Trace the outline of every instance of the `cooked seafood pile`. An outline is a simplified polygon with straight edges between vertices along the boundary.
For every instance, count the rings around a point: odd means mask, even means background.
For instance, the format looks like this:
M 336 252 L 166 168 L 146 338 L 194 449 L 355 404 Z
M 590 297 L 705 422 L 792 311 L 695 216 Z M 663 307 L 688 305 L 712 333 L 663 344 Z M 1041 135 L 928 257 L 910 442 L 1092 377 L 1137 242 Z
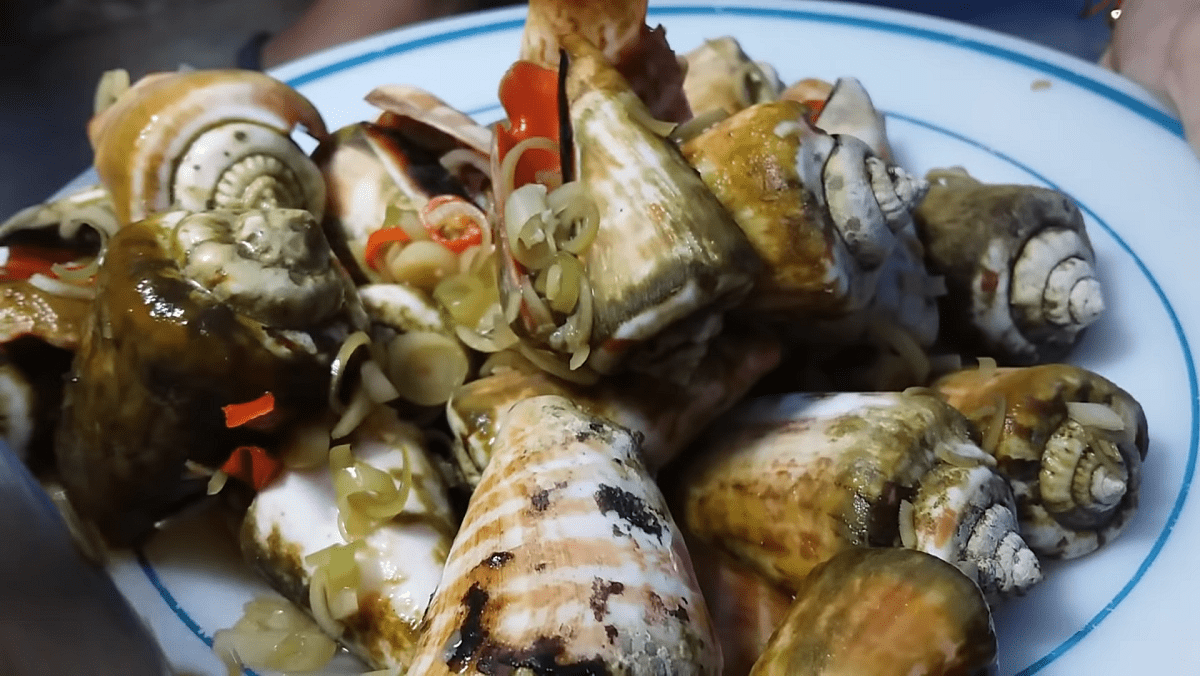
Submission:
M 380 114 L 333 131 L 300 93 L 262 73 L 215 70 L 104 78 L 89 131 L 101 184 L 54 202 L 30 207 L 0 226 L 0 382 L 4 382 L 4 437 L 46 481 L 61 482 L 82 537 L 114 548 L 142 544 L 192 504 L 227 511 L 246 562 L 285 599 L 259 599 L 214 644 L 231 669 L 319 670 L 340 646 L 383 674 L 987 674 L 998 651 L 990 614 L 1043 579 L 1042 560 L 1089 555 L 1120 534 L 1135 515 L 1149 432 L 1139 402 L 1101 375 L 1060 362 L 1105 308 L 1083 215 L 1068 196 L 1040 186 L 987 184 L 957 167 L 918 176 L 896 163 L 883 117 L 858 79 L 781 81 L 774 65 L 755 61 L 727 36 L 677 56 L 642 4 L 533 0 L 520 51 L 498 87 L 507 119 L 485 128 L 427 91 L 392 82 L 364 94 Z M 310 155 L 292 139 L 301 130 L 318 142 Z

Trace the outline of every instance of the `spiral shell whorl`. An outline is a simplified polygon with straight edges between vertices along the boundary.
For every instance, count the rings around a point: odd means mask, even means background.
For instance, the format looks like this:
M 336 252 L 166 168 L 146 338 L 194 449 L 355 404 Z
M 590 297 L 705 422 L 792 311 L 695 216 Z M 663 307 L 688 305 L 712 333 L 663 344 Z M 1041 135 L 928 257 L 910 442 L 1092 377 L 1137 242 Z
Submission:
M 1030 332 L 1051 331 L 1059 342 L 1069 342 L 1078 332 L 1098 319 L 1105 308 L 1100 283 L 1096 278 L 1090 244 L 1078 231 L 1050 227 L 1033 235 L 1025 244 L 1013 264 L 1011 305 L 1017 320 Z
M 1099 527 L 1108 522 L 1118 509 L 1128 487 L 1129 473 L 1123 457 L 1114 444 L 1102 438 L 1103 432 L 1094 432 L 1073 420 L 1067 420 L 1049 439 L 1043 452 L 1038 487 L 1043 507 L 1058 522 L 1068 527 L 1078 529 Z
M 289 135 L 295 126 L 302 126 L 317 139 L 327 136 L 324 121 L 313 105 L 288 85 L 259 72 L 235 70 L 202 70 L 152 74 L 141 79 L 111 106 L 89 122 L 88 133 L 95 155 L 95 166 L 102 182 L 112 195 L 119 222 L 130 223 L 175 206 L 194 210 L 195 204 L 176 205 L 179 194 L 177 171 L 197 171 L 196 154 L 223 156 L 219 143 L 205 143 L 199 150 L 193 144 L 231 123 L 252 139 L 269 133 L 278 138 L 278 149 L 270 152 L 290 166 L 295 166 L 297 157 L 308 158 L 292 143 Z M 200 163 L 200 173 L 204 173 L 207 163 Z M 230 155 L 246 155 L 239 150 Z
M 835 144 L 824 166 L 822 182 L 830 216 L 851 253 L 864 269 L 872 270 L 881 265 L 897 243 L 893 233 L 907 223 L 911 211 L 928 190 L 928 183 L 877 157 L 864 141 L 852 136 L 834 135 Z
M 232 121 L 212 127 L 194 139 L 179 162 L 170 189 L 174 204 L 180 209 L 195 211 L 219 208 L 237 209 L 254 208 L 295 208 L 310 211 L 320 220 L 324 208 L 325 186 L 323 176 L 314 162 L 298 148 L 286 133 L 260 124 Z

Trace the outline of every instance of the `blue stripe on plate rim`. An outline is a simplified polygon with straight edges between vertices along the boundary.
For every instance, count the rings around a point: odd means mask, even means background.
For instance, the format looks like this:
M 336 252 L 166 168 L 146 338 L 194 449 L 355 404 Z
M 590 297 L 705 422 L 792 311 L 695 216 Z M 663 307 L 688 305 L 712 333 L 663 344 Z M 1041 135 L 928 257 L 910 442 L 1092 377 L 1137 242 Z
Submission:
M 700 5 L 694 6 L 676 5 L 650 8 L 649 17 L 734 15 L 783 19 L 799 22 L 835 24 L 897 34 L 949 45 L 1027 67 L 1069 82 L 1109 100 L 1178 137 L 1184 137 L 1180 121 L 1149 104 L 1079 72 L 1053 64 L 1028 54 L 960 35 L 886 20 L 807 10 L 744 6 Z M 1078 205 L 1128 254 L 1151 285 L 1167 313 L 1178 340 L 1186 367 L 1191 401 L 1191 425 L 1188 457 L 1182 484 L 1166 523 L 1134 575 L 1109 603 L 1081 628 L 1041 658 L 1018 672 L 1015 676 L 1030 676 L 1040 671 L 1076 646 L 1113 612 L 1143 578 L 1160 553 L 1178 521 L 1190 489 L 1197 462 L 1197 451 L 1200 444 L 1200 387 L 1189 341 L 1174 309 L 1160 284 L 1142 260 L 1122 237 L 1085 204 Z M 496 21 L 412 39 L 316 68 L 286 80 L 290 86 L 298 87 L 379 59 L 472 36 L 523 28 L 524 18 Z M 887 112 L 888 117 L 907 122 L 947 136 L 989 153 L 1023 171 L 1044 185 L 1055 187 L 1053 183 L 1030 167 L 971 138 L 926 121 L 895 112 Z M 136 554 L 141 569 L 169 607 L 194 634 L 210 647 L 213 641 L 181 606 L 159 577 L 142 550 Z M 494 104 L 468 112 L 473 116 L 500 110 L 499 106 Z

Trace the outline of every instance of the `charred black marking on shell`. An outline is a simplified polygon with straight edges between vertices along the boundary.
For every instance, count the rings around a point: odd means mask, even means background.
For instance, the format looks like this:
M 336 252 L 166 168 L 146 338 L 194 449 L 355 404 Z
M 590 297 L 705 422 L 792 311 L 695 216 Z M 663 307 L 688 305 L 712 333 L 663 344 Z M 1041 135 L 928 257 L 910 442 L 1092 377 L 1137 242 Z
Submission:
M 558 662 L 565 651 L 564 639 L 557 637 L 540 637 L 535 639 L 529 648 L 520 649 L 511 647 L 490 644 L 484 647 L 475 665 L 479 673 L 498 676 L 507 676 L 522 668 L 530 670 L 536 676 L 611 676 L 611 672 L 603 659 L 598 657 L 574 662 Z
M 690 615 L 687 610 L 681 604 L 672 609 L 668 608 L 661 596 L 656 593 L 651 592 L 649 596 L 652 607 L 656 614 L 662 614 L 676 619 L 684 624 L 688 624 Z
M 514 554 L 510 552 L 494 552 L 482 562 L 482 565 L 495 570 L 501 568 L 514 558 Z
M 548 566 L 547 562 L 540 562 L 535 564 L 534 568 L 535 572 L 542 572 L 546 570 Z
M 507 676 L 522 668 L 528 669 L 538 676 L 612 676 L 603 659 L 598 657 L 574 662 L 558 662 L 565 651 L 564 639 L 557 637 L 537 637 L 528 648 L 518 648 L 493 642 L 485 625 L 485 612 L 490 596 L 477 582 L 463 595 L 462 604 L 466 611 L 458 630 L 458 639 L 446 656 L 446 664 L 450 671 L 460 674 L 472 666 L 477 673 L 498 676 Z
M 661 539 L 663 527 L 660 517 L 650 509 L 641 498 L 625 490 L 611 486 L 601 484 L 595 493 L 595 500 L 602 514 L 612 511 L 622 520 L 648 534 Z
M 454 651 L 447 658 L 446 664 L 452 672 L 460 672 L 466 667 L 484 644 L 488 635 L 483 622 L 483 614 L 490 595 L 483 590 L 479 583 L 474 583 L 463 597 L 462 604 L 467 611 L 459 628 L 459 641 L 454 647 Z
M 592 588 L 592 594 L 589 601 L 590 607 L 597 622 L 602 621 L 607 612 L 607 605 L 609 597 L 613 595 L 619 595 L 623 593 L 625 589 L 625 585 L 618 581 L 606 581 L 599 578 L 594 578 Z
M 586 428 L 578 428 L 575 434 L 576 441 L 582 443 L 594 438 L 607 445 L 611 445 L 615 437 L 614 432 L 614 428 L 607 425 L 602 422 L 593 420 L 587 423 Z
M 605 625 L 604 629 L 607 637 L 610 644 L 614 644 L 619 636 L 619 630 L 613 625 Z

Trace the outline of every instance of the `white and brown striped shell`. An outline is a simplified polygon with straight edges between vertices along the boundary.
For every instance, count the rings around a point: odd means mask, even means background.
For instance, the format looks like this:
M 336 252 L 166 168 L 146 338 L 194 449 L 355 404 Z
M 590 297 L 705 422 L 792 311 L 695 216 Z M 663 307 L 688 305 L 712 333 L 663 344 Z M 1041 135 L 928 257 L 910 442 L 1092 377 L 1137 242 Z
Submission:
M 201 70 L 150 74 L 141 79 L 89 122 L 88 135 L 95 155 L 94 164 L 102 182 L 111 194 L 118 222 L 129 223 L 170 208 L 197 211 L 214 208 L 287 207 L 305 209 L 320 217 L 325 201 L 325 185 L 315 165 L 290 136 L 299 125 L 318 140 L 326 135 L 323 119 L 311 103 L 287 84 L 256 71 L 228 70 Z
M 642 465 L 636 436 L 602 419 L 586 415 L 561 396 L 539 396 L 515 404 L 498 430 L 493 457 L 473 495 L 426 617 L 425 630 L 409 673 L 431 676 L 442 674 L 556 673 L 702 676 L 720 674 L 720 650 L 683 541 L 658 488 Z

